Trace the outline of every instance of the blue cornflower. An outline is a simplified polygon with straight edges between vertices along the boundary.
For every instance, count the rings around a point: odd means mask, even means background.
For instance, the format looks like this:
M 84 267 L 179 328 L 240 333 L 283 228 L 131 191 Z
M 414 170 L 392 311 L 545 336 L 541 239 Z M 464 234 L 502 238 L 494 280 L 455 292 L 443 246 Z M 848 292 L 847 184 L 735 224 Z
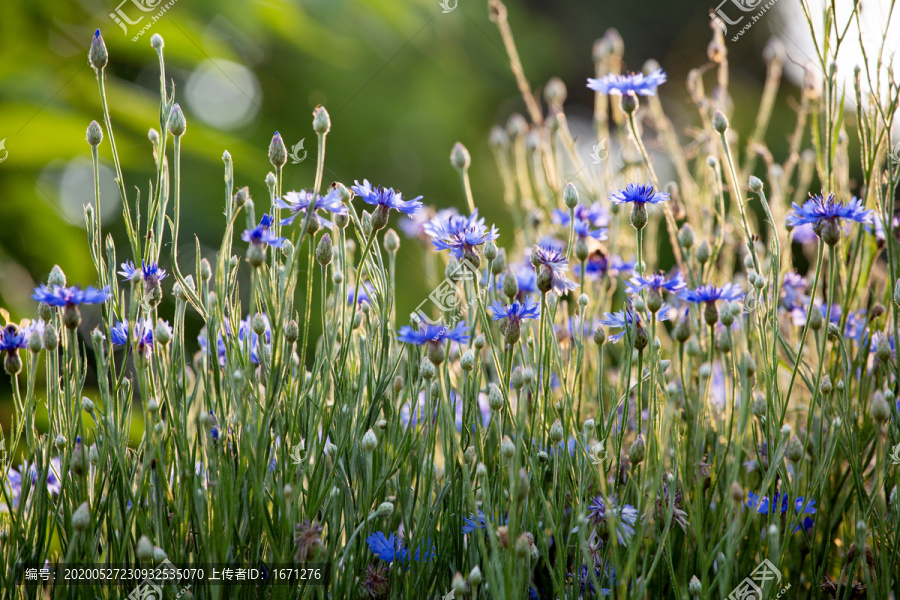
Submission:
M 612 594 L 611 588 L 615 588 L 616 578 L 616 570 L 607 561 L 605 570 L 598 566 L 594 568 L 594 576 L 597 582 L 610 587 L 602 587 L 597 591 L 592 579 L 587 565 L 583 564 L 578 574 L 572 573 L 568 573 L 568 577 L 573 580 L 577 579 L 580 585 L 580 597 L 585 598 L 589 598 L 597 596 L 606 597 Z
M 787 217 L 787 224 L 793 227 L 808 225 L 812 226 L 814 231 L 825 243 L 833 246 L 840 240 L 842 220 L 849 220 L 864 224 L 871 224 L 873 212 L 865 209 L 861 201 L 854 196 L 847 204 L 836 201 L 833 193 L 827 196 L 810 194 L 810 198 L 801 206 L 793 202 L 794 212 Z
M 363 184 L 360 184 L 357 179 L 351 189 L 368 204 L 380 207 L 375 211 L 380 211 L 386 223 L 387 210 L 394 209 L 408 216 L 415 214 L 422 208 L 423 204 L 419 201 L 422 197 L 422 195 L 410 200 L 403 200 L 401 193 L 390 188 L 386 188 L 379 186 L 373 187 L 365 178 Z M 373 228 L 376 224 L 374 221 L 375 216 L 373 213 Z
M 137 346 L 137 353 L 146 358 L 152 352 L 154 341 L 154 329 L 153 322 L 149 319 L 138 320 L 133 330 L 134 336 Z M 115 326 L 111 328 L 110 335 L 112 343 L 116 346 L 126 346 L 130 344 L 130 334 L 132 333 L 129 322 L 126 318 L 125 320 L 117 322 Z M 166 327 L 168 327 L 171 335 L 172 330 L 166 321 Z
M 589 506 L 589 518 L 596 525 L 606 524 L 609 516 L 613 515 L 616 526 L 616 534 L 619 545 L 624 545 L 634 536 L 634 529 L 638 516 L 638 512 L 633 506 L 626 504 L 619 507 L 615 496 L 605 499 L 601 495 L 597 495 Z
M 670 198 L 668 193 L 656 191 L 650 183 L 642 184 L 629 183 L 625 189 L 620 189 L 618 193 L 614 193 L 610 195 L 610 199 L 613 203 L 618 204 L 632 203 L 641 205 L 650 204 L 658 204 L 666 201 Z
M 69 287 L 57 285 L 49 286 L 42 284 L 33 293 L 32 298 L 37 301 L 51 306 L 62 307 L 76 307 L 83 304 L 100 304 L 108 300 L 111 294 L 108 286 L 100 290 L 90 286 L 83 290 L 76 286 Z
M 438 250 L 450 250 L 450 254 L 459 260 L 465 258 L 473 262 L 480 261 L 475 250 L 490 240 L 496 240 L 498 236 L 497 228 L 493 226 L 488 231 L 483 218 L 479 219 L 477 209 L 468 217 L 457 215 L 452 215 L 447 218 L 437 217 L 424 226 L 424 230 L 432 239 L 433 246 Z
M 636 294 L 643 290 L 659 293 L 663 290 L 673 293 L 679 292 L 685 288 L 686 284 L 680 271 L 668 280 L 665 274 L 661 273 L 651 275 L 646 278 L 640 275 L 636 275 L 631 278 L 628 283 L 627 288 L 628 293 L 632 294 Z
M 446 325 L 440 324 L 436 325 L 426 324 L 421 328 L 416 331 L 409 326 L 402 327 L 398 333 L 398 341 L 416 345 L 422 345 L 428 342 L 442 342 L 446 340 L 451 340 L 460 343 L 468 343 L 469 337 L 465 321 L 460 321 L 453 330 L 449 329 Z
M 599 79 L 589 78 L 587 87 L 597 92 L 609 95 L 619 95 L 632 94 L 644 96 L 651 96 L 656 95 L 657 88 L 668 79 L 663 69 L 659 68 L 647 75 L 641 73 L 621 74 L 609 74 Z
M 24 461 L 19 470 L 7 466 L 5 481 L 0 482 L 0 484 L 6 487 L 13 509 L 17 508 L 22 494 L 23 481 L 31 480 L 32 487 L 37 483 L 37 470 L 34 465 Z M 61 493 L 61 486 L 60 477 L 61 469 L 59 457 L 51 457 L 46 479 L 48 493 L 57 495 Z M 9 509 L 4 504 L 0 504 L 0 512 L 7 512 L 1 509 Z M 0 492 L 0 501 L 5 497 Z
M 704 316 L 706 323 L 712 326 L 718 322 L 719 315 L 716 303 L 718 300 L 736 301 L 742 298 L 742 293 L 741 288 L 729 282 L 720 288 L 711 284 L 702 285 L 693 290 L 687 289 L 683 290 L 679 296 L 683 300 L 697 304 L 705 304 Z
M 534 245 L 531 255 L 531 261 L 537 273 L 536 284 L 541 293 L 545 293 L 551 290 L 561 296 L 572 290 L 577 289 L 577 284 L 567 278 L 568 264 L 564 253 L 561 249 L 540 245 Z
M 242 240 L 249 243 L 263 246 L 267 245 L 275 247 L 282 247 L 285 238 L 276 236 L 270 229 L 274 222 L 274 218 L 267 214 L 264 214 L 258 226 L 252 229 L 246 229 L 242 234 Z
M 482 509 L 477 509 L 477 516 L 470 513 L 468 517 L 462 517 L 464 524 L 461 529 L 462 534 L 466 534 L 471 533 L 479 529 L 486 529 L 487 523 L 486 516 Z M 505 525 L 508 520 L 508 516 L 502 515 L 500 521 L 500 525 Z M 493 523 L 493 518 L 491 520 Z
M 737 301 L 742 297 L 742 291 L 739 286 L 734 285 L 729 282 L 722 286 L 721 288 L 711 284 L 702 285 L 693 290 L 686 289 L 681 292 L 680 296 L 683 300 L 697 304 L 706 303 L 713 303 L 720 300 Z
M 523 319 L 537 319 L 540 313 L 540 306 L 530 296 L 522 302 L 516 301 L 504 307 L 498 299 L 489 307 L 493 314 L 492 316 L 493 320 L 499 320 L 506 318 L 512 321 L 520 321 Z
M 290 216 L 281 220 L 280 225 L 291 225 L 299 214 L 304 214 L 311 205 L 314 212 L 321 209 L 336 215 L 348 215 L 348 210 L 341 200 L 342 194 L 337 188 L 333 188 L 324 196 L 319 196 L 313 190 L 290 191 L 282 198 L 276 198 L 274 203 L 277 208 L 285 209 L 291 212 Z M 329 220 L 316 216 L 328 229 L 332 228 L 332 224 Z
M 599 320 L 600 324 L 615 329 L 623 329 L 619 333 L 609 336 L 608 341 L 615 343 L 621 340 L 631 327 L 634 322 L 637 334 L 643 333 L 643 328 L 641 324 L 641 316 L 634 311 L 631 307 L 627 307 L 614 313 L 604 313 L 604 317 Z M 669 308 L 667 305 L 663 304 L 657 317 L 659 321 L 664 321 L 668 320 Z
M 367 537 L 366 541 L 371 551 L 381 559 L 387 562 L 395 562 L 403 563 L 407 562 L 411 559 L 417 561 L 427 562 L 431 560 L 435 557 L 435 550 L 434 545 L 428 542 L 418 548 L 412 557 L 409 551 L 392 532 L 388 537 L 382 532 L 374 532 Z
M 606 255 L 602 251 L 598 250 L 590 254 L 587 259 L 584 266 L 585 273 L 593 280 L 604 276 L 615 277 L 619 275 L 625 275 L 634 271 L 636 261 L 626 261 L 617 255 Z M 575 264 L 575 273 L 580 276 L 581 274 L 581 264 Z
M 217 339 L 217 361 L 222 368 L 226 365 L 226 349 L 224 340 L 222 336 L 218 334 Z M 206 328 L 204 327 L 197 339 L 202 352 L 205 353 L 209 351 L 208 345 L 209 347 Z
M 370 295 L 374 294 L 374 288 L 369 281 L 363 281 L 359 291 L 359 296 L 357 300 L 357 304 L 361 304 L 364 302 L 371 305 Z M 354 302 L 354 289 L 349 288 L 347 302 L 351 306 Z
M 769 496 L 761 496 L 753 492 L 748 492 L 748 498 L 746 502 L 746 507 L 760 514 L 776 514 L 785 515 L 792 504 L 795 513 L 803 518 L 800 524 L 796 526 L 793 531 L 803 530 L 807 531 L 812 527 L 813 521 L 808 515 L 816 514 L 817 510 L 815 506 L 816 501 L 812 499 L 807 500 L 802 496 L 798 496 L 792 503 L 787 493 L 775 492 L 774 500 L 770 502 Z
M 24 349 L 27 345 L 27 340 L 26 329 L 18 327 L 16 324 L 10 323 L 5 326 L 0 334 L 0 351 L 5 351 L 9 354 L 15 354 L 20 349 Z
M 591 206 L 579 205 L 574 209 L 574 231 L 580 239 L 591 238 L 602 241 L 607 239 L 607 226 L 609 222 L 608 213 L 597 203 Z M 557 209 L 553 211 L 553 221 L 563 226 L 568 226 L 572 220 L 569 212 L 561 209 Z
M 398 227 L 409 237 L 426 239 L 430 235 L 428 231 L 431 222 L 440 220 L 445 221 L 460 215 L 458 209 L 452 207 L 450 208 L 442 209 L 435 212 L 434 209 L 429 208 L 425 210 L 421 210 L 407 217 L 403 217 L 398 220 Z
M 521 321 L 524 319 L 537 319 L 540 313 L 540 306 L 530 297 L 526 297 L 523 302 L 516 301 L 504 307 L 499 300 L 495 301 L 490 307 L 492 313 L 492 318 L 495 320 L 507 319 L 505 330 L 505 339 L 507 344 L 511 346 L 519 340 L 521 331 Z
M 147 283 L 148 287 L 153 287 L 159 284 L 159 282 L 167 276 L 165 269 L 159 267 L 157 263 L 153 262 L 149 264 L 142 260 L 142 265 L 141 269 L 137 269 L 133 261 L 128 260 L 120 265 L 122 269 L 119 273 L 126 281 L 130 281 L 134 280 L 135 274 L 139 272 L 142 279 Z

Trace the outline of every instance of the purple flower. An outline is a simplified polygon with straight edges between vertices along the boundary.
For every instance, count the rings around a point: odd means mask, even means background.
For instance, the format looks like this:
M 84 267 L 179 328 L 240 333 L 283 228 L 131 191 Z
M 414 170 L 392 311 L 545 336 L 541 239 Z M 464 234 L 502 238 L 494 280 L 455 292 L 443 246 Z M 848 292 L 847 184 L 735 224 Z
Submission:
M 270 229 L 274 221 L 270 215 L 264 214 L 258 226 L 252 229 L 246 229 L 242 234 L 242 240 L 249 243 L 264 246 L 282 247 L 285 238 L 276 236 Z
M 471 258 L 476 249 L 490 240 L 496 240 L 498 236 L 497 228 L 493 225 L 488 231 L 483 218 L 479 219 L 477 209 L 468 217 L 458 215 L 440 216 L 433 219 L 422 228 L 431 237 L 433 246 L 438 250 L 450 250 L 450 254 L 458 259 Z
M 800 524 L 794 527 L 793 532 L 802 530 L 807 531 L 813 526 L 813 519 L 807 515 L 816 514 L 817 510 L 815 507 L 816 501 L 812 499 L 806 500 L 803 496 L 799 496 L 792 502 L 787 493 L 781 494 L 777 490 L 771 503 L 769 496 L 761 496 L 753 492 L 748 492 L 747 496 L 746 507 L 760 514 L 776 514 L 785 515 L 788 511 L 789 506 L 793 506 L 795 513 L 803 518 Z
M 371 305 L 370 295 L 374 294 L 374 288 L 369 281 L 363 281 L 359 291 L 359 297 L 357 300 L 357 304 L 361 304 L 364 302 Z M 347 303 L 351 305 L 354 303 L 354 289 L 348 288 L 348 294 Z
M 436 212 L 433 209 L 421 210 L 410 216 L 399 219 L 398 226 L 408 237 L 415 238 L 426 238 L 428 235 L 427 226 L 434 220 L 446 220 L 459 215 L 458 209 L 452 208 L 442 209 Z
M 51 306 L 62 307 L 72 307 L 84 304 L 100 304 L 108 300 L 111 294 L 108 286 L 100 290 L 90 286 L 83 290 L 76 286 L 67 287 L 58 285 L 49 286 L 43 284 L 36 289 L 31 297 L 35 300 Z
M 637 204 L 658 204 L 666 201 L 670 198 L 668 193 L 656 191 L 650 183 L 642 184 L 629 183 L 626 188 L 610 195 L 610 199 L 613 203 L 618 204 L 632 203 Z
M 418 330 L 414 330 L 409 326 L 402 327 L 398 333 L 398 341 L 416 345 L 422 345 L 428 342 L 442 342 L 446 340 L 451 340 L 460 343 L 468 343 L 469 337 L 465 321 L 460 321 L 454 329 L 450 330 L 446 325 L 440 324 L 426 324 Z
M 379 186 L 372 187 L 367 179 L 361 185 L 357 179 L 352 189 L 363 201 L 371 205 L 380 206 L 397 210 L 408 216 L 415 214 L 424 206 L 419 201 L 422 197 L 421 195 L 411 200 L 403 201 L 401 193 L 390 188 L 386 188 Z
M 561 296 L 569 291 L 577 289 L 578 285 L 567 278 L 568 264 L 565 255 L 560 249 L 537 245 L 532 249 L 531 259 L 540 279 L 543 273 L 547 273 L 550 279 L 548 288 L 540 291 L 547 291 L 551 289 L 557 294 Z
M 34 465 L 24 461 L 19 470 L 17 470 L 11 467 L 7 467 L 6 474 L 6 479 L 1 484 L 6 486 L 13 510 L 18 507 L 22 493 L 23 481 L 31 480 L 32 487 L 37 483 L 37 470 Z M 58 457 L 52 457 L 50 461 L 49 467 L 46 478 L 46 483 L 48 492 L 57 495 L 61 493 L 60 473 L 61 473 L 60 461 Z M 0 499 L 5 498 L 0 492 Z
M 277 208 L 285 209 L 291 212 L 290 216 L 281 220 L 280 225 L 291 225 L 298 215 L 304 214 L 311 205 L 314 212 L 321 209 L 337 215 L 348 215 L 348 210 L 341 200 L 341 193 L 337 188 L 333 188 L 324 196 L 318 196 L 315 192 L 310 190 L 292 191 L 285 194 L 284 198 L 276 198 L 274 203 Z M 330 229 L 333 225 L 328 219 L 320 218 L 322 224 Z
M 617 74 L 610 74 L 598 79 L 589 78 L 587 87 L 599 93 L 610 95 L 619 95 L 632 94 L 644 96 L 655 96 L 658 87 L 668 79 L 663 69 L 657 69 L 646 76 L 642 73 L 634 73 L 621 75 Z
M 127 281 L 132 281 L 136 273 L 140 271 L 141 277 L 151 288 L 158 285 L 160 281 L 166 277 L 166 272 L 163 268 L 159 267 L 157 263 L 153 262 L 149 264 L 142 260 L 142 268 L 138 270 L 132 260 L 120 264 L 122 271 L 118 272 Z

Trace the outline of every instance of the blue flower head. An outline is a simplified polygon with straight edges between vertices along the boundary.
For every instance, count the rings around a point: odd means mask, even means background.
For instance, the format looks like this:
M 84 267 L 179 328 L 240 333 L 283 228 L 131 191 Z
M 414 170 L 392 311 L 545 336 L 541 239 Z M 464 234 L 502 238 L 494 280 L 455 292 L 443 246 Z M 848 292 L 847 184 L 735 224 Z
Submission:
M 696 304 L 707 303 L 714 303 L 720 300 L 736 301 L 741 299 L 743 293 L 739 286 L 734 285 L 730 282 L 720 287 L 710 284 L 702 285 L 693 290 L 686 289 L 681 292 L 680 297 L 684 300 Z
M 133 333 L 136 344 L 136 352 L 140 355 L 146 358 L 152 352 L 154 341 L 154 331 L 153 322 L 149 319 L 138 320 L 135 326 Z M 110 330 L 111 341 L 116 346 L 128 346 L 131 342 L 130 333 L 132 333 L 130 328 L 129 321 L 126 319 L 116 323 Z
M 624 545 L 634 536 L 634 529 L 638 516 L 637 510 L 631 505 L 618 506 L 616 497 L 605 498 L 601 495 L 597 495 L 589 506 L 589 518 L 596 525 L 606 524 L 610 515 L 615 516 L 616 534 L 619 545 Z
M 26 328 L 20 328 L 13 323 L 9 323 L 4 327 L 0 333 L 0 351 L 5 351 L 9 354 L 14 354 L 20 349 L 24 349 L 27 344 Z
M 108 286 L 100 290 L 90 286 L 83 290 L 76 286 L 69 287 L 57 285 L 49 286 L 42 284 L 33 292 L 32 299 L 50 306 L 63 307 L 76 307 L 83 304 L 102 304 L 111 296 Z
M 590 254 L 585 262 L 584 269 L 587 276 L 593 280 L 606 276 L 613 277 L 620 275 L 626 275 L 634 271 L 636 260 L 626 261 L 617 255 L 608 255 L 599 250 Z M 577 264 L 575 267 L 576 274 L 581 275 L 581 265 Z
M 465 321 L 461 321 L 451 330 L 446 325 L 440 324 L 425 324 L 417 330 L 409 326 L 402 327 L 398 333 L 398 341 L 415 345 L 423 345 L 428 342 L 434 342 L 439 343 L 448 340 L 455 341 L 462 344 L 468 343 L 470 338 L 467 332 L 467 327 Z
M 290 216 L 279 221 L 281 225 L 291 225 L 298 215 L 305 215 L 307 210 L 311 205 L 314 212 L 321 209 L 336 215 L 348 215 L 348 210 L 342 201 L 342 195 L 338 188 L 333 188 L 324 196 L 319 196 L 313 190 L 290 191 L 282 198 L 276 198 L 274 203 L 276 207 L 290 211 Z M 319 217 L 322 224 L 330 229 L 334 225 L 329 220 Z
M 655 96 L 658 87 L 668 79 L 663 69 L 657 69 L 646 76 L 642 73 L 634 73 L 622 75 L 616 74 L 610 74 L 598 79 L 589 78 L 587 87 L 599 93 L 610 95 L 619 95 L 632 94 L 644 96 Z
M 610 328 L 623 330 L 618 333 L 609 336 L 608 341 L 615 343 L 621 340 L 634 323 L 637 328 L 641 327 L 641 316 L 633 310 L 631 306 L 627 307 L 614 313 L 605 312 L 603 318 L 599 319 L 599 323 Z M 660 321 L 666 321 L 670 310 L 669 306 L 664 303 L 658 312 L 657 319 Z
M 772 502 L 768 496 L 762 496 L 752 492 L 748 492 L 745 506 L 761 514 L 777 514 L 784 515 L 788 512 L 788 508 L 792 506 L 796 514 L 803 517 L 800 524 L 794 527 L 794 532 L 802 530 L 807 531 L 813 526 L 813 519 L 807 515 L 816 514 L 817 510 L 815 506 L 816 502 L 813 498 L 808 500 L 803 496 L 798 496 L 792 503 L 787 493 L 775 492 Z
M 679 292 L 687 286 L 680 272 L 667 279 L 666 275 L 662 273 L 655 274 L 645 277 L 638 275 L 633 276 L 628 283 L 627 288 L 628 293 L 632 294 L 636 294 L 643 290 L 660 293 L 664 290 L 673 293 Z
M 119 273 L 125 281 L 133 281 L 137 272 L 149 287 L 154 287 L 160 283 L 160 281 L 166 277 L 166 271 L 154 262 L 148 264 L 142 260 L 142 265 L 141 269 L 137 269 L 133 261 L 128 260 L 120 265 L 122 269 Z
M 366 541 L 371 551 L 382 560 L 389 562 L 407 563 L 411 560 L 419 562 L 427 562 L 431 560 L 435 557 L 435 549 L 433 544 L 429 541 L 417 548 L 414 555 L 401 543 L 401 540 L 392 533 L 387 536 L 382 532 L 374 532 L 367 537 Z
M 498 234 L 495 225 L 488 231 L 483 218 L 479 219 L 477 209 L 468 217 L 457 215 L 447 215 L 437 216 L 423 227 L 424 231 L 431 237 L 433 246 L 438 250 L 450 250 L 450 254 L 458 259 L 471 258 L 476 249 L 490 240 L 497 240 Z
M 836 201 L 833 193 L 827 196 L 811 194 L 809 199 L 801 206 L 793 202 L 793 212 L 787 218 L 787 224 L 793 227 L 800 227 L 808 224 L 818 236 L 829 245 L 834 245 L 839 241 L 841 233 L 843 220 L 853 221 L 864 224 L 871 224 L 873 213 L 865 208 L 860 200 L 854 197 L 846 204 Z
M 274 221 L 270 215 L 264 214 L 258 226 L 252 229 L 246 229 L 242 234 L 242 240 L 249 243 L 262 246 L 282 247 L 285 238 L 276 236 L 270 229 Z
M 635 204 L 658 204 L 666 201 L 670 198 L 668 193 L 656 191 L 650 183 L 642 184 L 629 183 L 625 188 L 616 193 L 610 194 L 610 199 L 613 203 L 618 204 L 632 203 Z
M 512 321 L 520 321 L 524 319 L 538 319 L 540 312 L 540 307 L 530 296 L 522 302 L 516 301 L 504 307 L 499 300 L 495 301 L 490 307 L 493 320 L 499 320 L 506 318 Z
M 578 205 L 574 210 L 574 223 L 573 228 L 577 236 L 582 239 L 590 237 L 599 241 L 607 240 L 609 217 L 607 211 L 595 202 L 592 206 Z M 554 221 L 563 226 L 569 226 L 572 219 L 569 212 L 561 209 L 555 209 L 552 216 Z
M 387 209 L 394 209 L 408 216 L 415 214 L 424 206 L 419 201 L 422 197 L 422 195 L 410 200 L 403 200 L 401 193 L 390 188 L 386 188 L 379 186 L 372 186 L 367 179 L 361 184 L 356 180 L 354 185 L 351 189 L 365 202 L 371 205 L 383 207 Z
M 531 261 L 536 269 L 538 289 L 543 292 L 551 290 L 561 296 L 578 287 L 576 283 L 567 278 L 568 263 L 564 252 L 558 248 L 541 245 L 534 245 L 531 255 Z M 542 285 L 546 286 L 542 290 Z

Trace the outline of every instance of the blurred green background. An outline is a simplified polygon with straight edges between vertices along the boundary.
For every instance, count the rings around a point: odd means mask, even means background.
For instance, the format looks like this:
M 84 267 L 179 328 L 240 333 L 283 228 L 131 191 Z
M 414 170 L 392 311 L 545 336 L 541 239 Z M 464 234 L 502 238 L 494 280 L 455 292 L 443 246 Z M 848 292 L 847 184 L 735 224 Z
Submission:
M 35 315 L 30 293 L 56 263 L 64 269 L 70 283 L 94 284 L 81 207 L 93 199 L 89 149 L 84 132 L 91 119 L 102 120 L 95 76 L 86 59 L 93 29 L 101 28 L 110 53 L 108 92 L 116 138 L 131 199 L 137 186 L 144 198 L 153 175 L 148 129 L 158 126 L 158 64 L 149 42 L 153 32 L 164 36 L 168 72 L 189 124 L 184 143 L 182 264 L 192 265 L 195 233 L 206 256 L 213 256 L 223 228 L 223 150 L 234 157 L 236 186 L 248 185 L 260 215 L 268 206 L 264 177 L 271 168 L 265 155 L 273 132 L 280 131 L 289 148 L 303 140 L 306 160 L 285 167 L 285 190 L 311 186 L 315 168 L 315 136 L 311 128 L 311 110 L 322 103 L 333 118 L 326 160 L 326 182 L 368 178 L 440 207 L 465 205 L 457 174 L 449 165 L 450 148 L 460 140 L 472 153 L 471 179 L 476 203 L 488 220 L 501 226 L 501 245 L 509 245 L 512 232 L 502 206 L 501 187 L 487 143 L 489 127 L 524 109 L 496 26 L 489 19 L 485 0 L 461 0 L 446 14 L 437 0 L 178 0 L 134 42 L 134 38 L 166 2 L 144 0 L 145 13 L 131 0 L 116 5 L 114 0 L 3 0 L 0 7 L 0 140 L 5 140 L 6 157 L 0 167 L 0 303 L 16 320 Z M 527 76 L 537 92 L 551 76 L 559 76 L 570 89 L 566 109 L 576 135 L 590 137 L 591 96 L 584 79 L 592 75 L 591 46 L 609 27 L 617 27 L 625 41 L 627 68 L 640 71 L 644 61 L 655 57 L 670 76 L 662 98 L 680 131 L 693 120 L 683 83 L 689 69 L 707 62 L 710 3 L 649 0 L 637 3 L 508 0 L 509 17 Z M 731 93 L 752 107 L 735 124 L 750 129 L 765 73 L 760 51 L 771 29 L 761 23 L 728 50 L 734 66 Z M 426 283 L 422 266 L 423 245 L 403 238 L 398 265 L 402 288 L 397 315 L 407 315 L 437 282 Z M 119 260 L 125 260 L 124 228 L 107 140 L 103 140 L 103 229 L 117 236 Z M 117 11 L 132 20 L 145 17 L 125 32 L 109 15 Z M 777 112 L 770 131 L 788 130 L 787 112 L 783 129 Z M 3 376 L 0 394 L 8 393 L 8 379 Z M 85 331 L 94 325 L 86 314 Z

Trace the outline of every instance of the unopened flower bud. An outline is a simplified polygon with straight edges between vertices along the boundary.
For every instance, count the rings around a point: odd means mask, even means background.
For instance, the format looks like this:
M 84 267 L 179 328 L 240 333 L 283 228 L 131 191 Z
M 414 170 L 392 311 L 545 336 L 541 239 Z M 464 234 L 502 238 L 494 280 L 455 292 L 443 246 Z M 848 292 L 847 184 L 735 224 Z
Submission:
M 729 125 L 728 120 L 725 116 L 721 111 L 716 111 L 713 117 L 713 122 L 712 120 L 713 127 L 719 134 L 724 133 L 728 129 Z
M 515 455 L 516 450 L 513 442 L 508 436 L 504 436 L 501 442 L 500 448 L 501 454 L 504 458 L 508 460 L 512 459 Z
M 102 141 L 103 137 L 103 133 L 100 125 L 94 119 L 89 125 L 86 131 L 86 141 L 93 147 L 98 146 Z
M 313 129 L 317 135 L 325 135 L 330 131 L 331 123 L 330 117 L 326 109 L 323 106 L 319 105 L 313 110 Z
M 573 210 L 577 207 L 579 199 L 579 194 L 573 183 L 569 182 L 566 186 L 564 190 L 564 203 L 569 209 Z
M 465 146 L 461 142 L 456 142 L 451 151 L 450 160 L 452 167 L 458 171 L 463 171 L 468 169 L 471 163 L 471 158 L 469 153 Z
M 91 520 L 90 508 L 88 503 L 84 502 L 76 509 L 72 515 L 72 526 L 75 531 L 80 533 L 87 529 L 90 524 Z
M 287 161 L 287 148 L 278 131 L 276 131 L 270 143 L 268 153 L 268 157 L 272 165 L 277 168 L 283 167 Z
M 178 103 L 175 103 L 170 113 L 168 124 L 169 131 L 176 137 L 182 136 L 186 131 L 186 121 L 183 112 Z
M 326 232 L 321 238 L 315 253 L 317 262 L 322 266 L 326 266 L 332 262 L 334 252 L 332 240 L 330 234 Z
M 92 40 L 89 52 L 89 62 L 95 70 L 103 69 L 108 64 L 108 52 L 106 46 L 99 29 L 97 29 Z
M 372 429 L 368 429 L 363 436 L 361 444 L 362 449 L 367 453 L 371 453 L 377 448 L 378 442 L 376 435 Z
M 400 239 L 396 232 L 392 229 L 388 229 L 385 233 L 383 241 L 383 246 L 386 251 L 390 253 L 394 253 L 398 250 L 400 243 Z
M 642 435 L 638 435 L 637 439 L 633 442 L 628 451 L 628 457 L 633 465 L 638 465 L 645 459 L 646 445 Z

